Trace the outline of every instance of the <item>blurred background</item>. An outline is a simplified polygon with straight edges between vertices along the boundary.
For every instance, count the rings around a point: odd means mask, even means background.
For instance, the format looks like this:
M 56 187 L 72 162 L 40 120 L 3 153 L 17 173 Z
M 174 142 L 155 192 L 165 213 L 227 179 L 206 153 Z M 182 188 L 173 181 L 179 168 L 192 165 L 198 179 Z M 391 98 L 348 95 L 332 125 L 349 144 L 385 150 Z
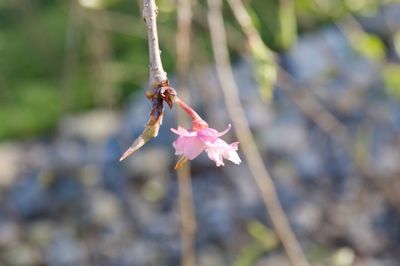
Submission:
M 177 159 L 171 144 L 175 138 L 169 129 L 177 126 L 175 110 L 166 110 L 165 119 L 159 136 L 126 161 L 119 163 L 117 159 L 143 129 L 151 105 L 143 95 L 148 79 L 148 58 L 147 37 L 140 10 L 140 0 L 86 0 L 72 1 L 28 0 L 0 0 L 0 266 L 30 266 L 43 265 L 62 266 L 99 265 L 110 266 L 179 265 L 181 259 L 178 187 L 174 165 Z M 309 0 L 287 1 L 244 0 L 245 4 L 266 46 L 276 53 L 276 62 L 268 61 L 249 45 L 228 4 L 223 7 L 231 60 L 247 117 L 264 160 L 274 180 L 280 199 L 294 231 L 312 265 L 351 266 L 400 266 L 400 2 L 385 0 Z M 192 162 L 193 197 L 197 223 L 196 252 L 198 265 L 208 266 L 290 265 L 272 226 L 245 161 L 239 167 L 230 163 L 219 169 L 204 154 Z M 230 123 L 216 77 L 207 21 L 207 1 L 193 1 L 192 52 L 188 77 L 192 103 L 212 127 L 222 131 Z M 173 85 L 176 71 L 176 1 L 159 0 L 159 32 L 163 63 Z M 263 75 L 272 71 L 286 73 L 276 84 Z M 231 132 L 227 139 L 237 139 Z

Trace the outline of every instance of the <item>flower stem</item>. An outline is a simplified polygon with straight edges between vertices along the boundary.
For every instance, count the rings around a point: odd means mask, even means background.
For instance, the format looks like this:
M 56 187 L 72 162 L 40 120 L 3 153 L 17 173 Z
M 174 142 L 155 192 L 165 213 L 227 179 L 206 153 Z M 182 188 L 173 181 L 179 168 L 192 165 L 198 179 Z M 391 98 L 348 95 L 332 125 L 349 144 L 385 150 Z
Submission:
M 203 128 L 207 128 L 208 126 L 207 122 L 200 117 L 197 112 L 178 97 L 176 96 L 174 100 L 178 105 L 180 107 L 191 117 L 192 121 L 192 129 L 195 130 L 199 130 Z

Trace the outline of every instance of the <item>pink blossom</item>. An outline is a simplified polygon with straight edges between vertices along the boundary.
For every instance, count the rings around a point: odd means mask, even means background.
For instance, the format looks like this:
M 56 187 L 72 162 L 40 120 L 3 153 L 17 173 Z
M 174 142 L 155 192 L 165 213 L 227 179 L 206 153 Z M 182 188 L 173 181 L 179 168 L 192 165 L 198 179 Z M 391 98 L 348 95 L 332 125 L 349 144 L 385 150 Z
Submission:
M 219 138 L 226 134 L 230 130 L 231 126 L 230 124 L 222 133 L 212 128 L 207 127 L 196 130 L 187 130 L 179 126 L 177 129 L 171 129 L 175 134 L 179 135 L 178 139 L 173 143 L 176 155 L 182 155 L 191 161 L 198 156 L 203 151 L 205 151 L 210 159 L 214 161 L 218 167 L 224 164 L 223 160 L 224 158 L 231 161 L 236 164 L 240 164 L 241 161 L 237 153 L 239 141 L 229 144 Z

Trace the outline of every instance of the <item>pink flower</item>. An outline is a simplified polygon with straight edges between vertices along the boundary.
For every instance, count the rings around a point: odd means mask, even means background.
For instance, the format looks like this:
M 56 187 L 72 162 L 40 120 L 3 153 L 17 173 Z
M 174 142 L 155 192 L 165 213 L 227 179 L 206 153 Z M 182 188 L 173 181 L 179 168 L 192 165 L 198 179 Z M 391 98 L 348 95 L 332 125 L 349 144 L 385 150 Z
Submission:
M 223 160 L 224 158 L 231 161 L 236 164 L 240 164 L 241 161 L 237 153 L 239 142 L 228 144 L 223 140 L 219 138 L 227 133 L 231 129 L 231 124 L 222 132 L 218 132 L 217 130 L 207 127 L 196 130 L 187 130 L 179 126 L 178 129 L 171 129 L 175 134 L 179 135 L 178 139 L 173 143 L 176 155 L 183 155 L 186 159 L 192 160 L 198 156 L 203 151 L 205 151 L 210 159 L 214 161 L 218 167 L 224 164 Z

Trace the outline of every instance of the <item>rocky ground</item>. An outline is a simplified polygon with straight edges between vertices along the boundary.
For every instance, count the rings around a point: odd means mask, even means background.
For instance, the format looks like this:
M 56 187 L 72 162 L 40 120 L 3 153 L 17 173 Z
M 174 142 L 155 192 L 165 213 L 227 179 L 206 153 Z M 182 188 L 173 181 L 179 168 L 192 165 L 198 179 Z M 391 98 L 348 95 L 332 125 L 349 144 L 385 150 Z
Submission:
M 235 65 L 235 73 L 249 121 L 267 166 L 272 174 L 285 210 L 302 245 L 313 265 L 397 266 L 400 260 L 400 215 L 399 211 L 400 193 L 400 100 L 388 95 L 380 71 L 381 65 L 356 53 L 338 27 L 330 26 L 300 37 L 298 44 L 289 52 L 281 56 L 282 64 L 294 77 L 295 87 L 282 83 L 275 89 L 273 104 L 261 101 L 249 60 L 239 60 Z M 107 266 L 178 265 L 180 256 L 180 231 L 176 174 L 173 168 L 176 160 L 172 146 L 174 135 L 168 130 L 176 125 L 173 111 L 168 111 L 159 137 L 123 163 L 117 162 L 121 153 L 141 131 L 146 121 L 149 103 L 139 94 L 122 113 L 106 110 L 94 110 L 88 113 L 65 117 L 54 136 L 27 142 L 7 142 L 0 144 L 0 265 L 26 266 L 35 265 L 68 266 L 92 265 Z M 223 168 L 218 168 L 203 155 L 192 163 L 194 199 L 197 223 L 196 243 L 199 266 L 239 265 L 289 265 L 274 234 L 257 190 L 245 162 L 238 166 L 229 163 Z M 206 68 L 192 75 L 192 100 L 212 126 L 220 130 L 225 128 L 229 122 L 212 69 Z M 321 129 L 317 113 L 303 109 L 311 104 L 309 99 L 314 99 L 337 118 L 346 135 L 337 137 L 337 131 L 327 132 Z M 235 139 L 231 131 L 228 139 Z M 391 15 L 394 21 L 400 17 Z

